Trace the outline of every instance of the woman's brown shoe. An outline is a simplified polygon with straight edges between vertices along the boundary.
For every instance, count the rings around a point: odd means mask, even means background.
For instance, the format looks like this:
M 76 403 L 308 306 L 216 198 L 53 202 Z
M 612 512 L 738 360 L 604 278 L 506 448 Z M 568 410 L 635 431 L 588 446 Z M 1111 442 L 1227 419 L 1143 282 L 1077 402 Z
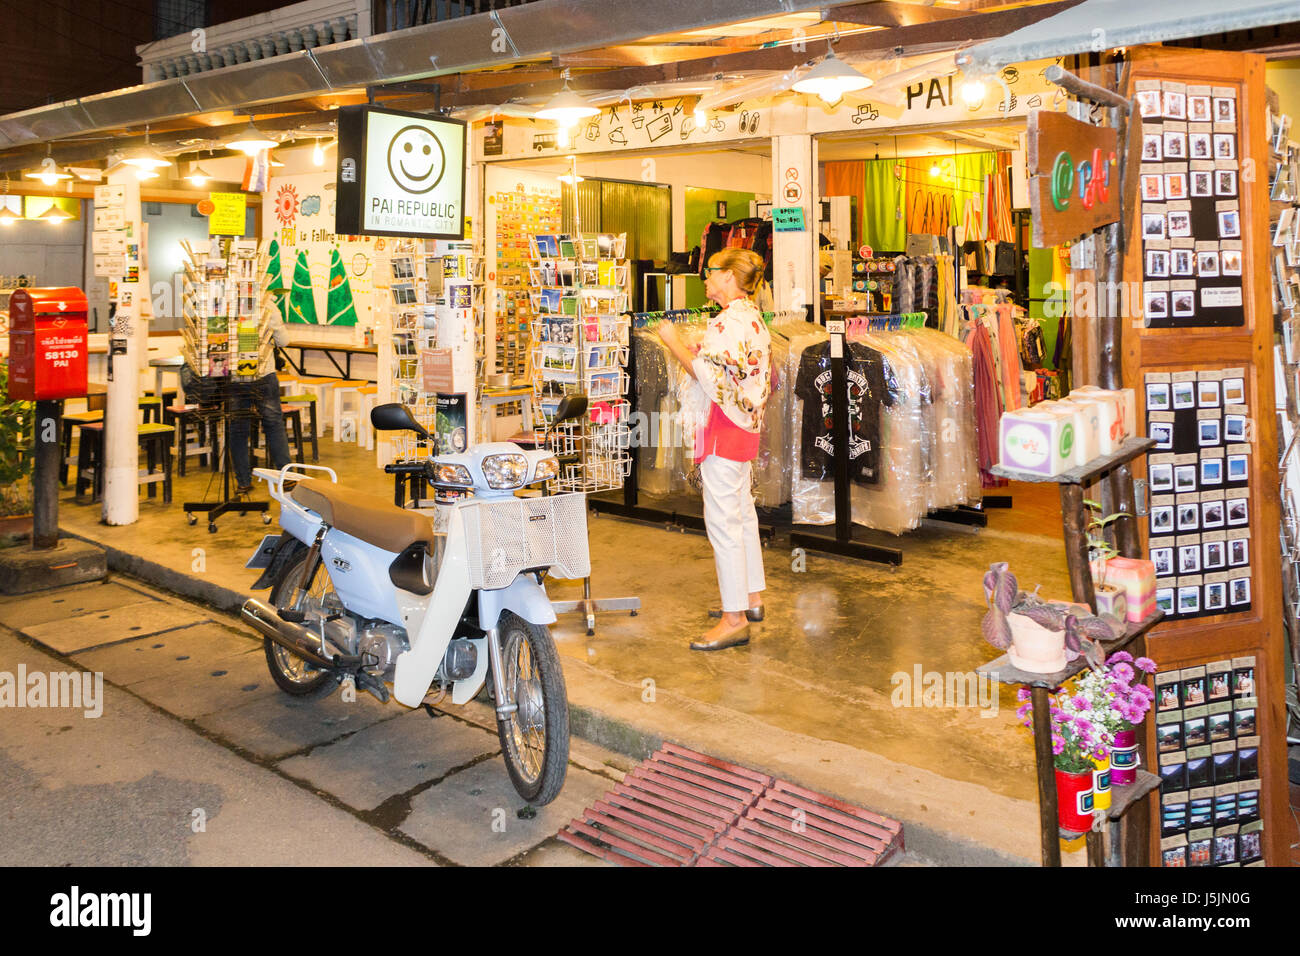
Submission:
M 748 621 L 742 623 L 722 633 L 719 637 L 708 641 L 701 639 L 694 641 L 689 645 L 691 650 L 713 651 L 747 644 L 749 640 L 748 629 Z
M 748 621 L 753 622 L 762 622 L 764 618 L 764 608 L 762 604 L 757 607 L 746 609 L 744 613 Z M 720 610 L 708 610 L 708 617 L 720 620 L 723 616 L 724 612 Z

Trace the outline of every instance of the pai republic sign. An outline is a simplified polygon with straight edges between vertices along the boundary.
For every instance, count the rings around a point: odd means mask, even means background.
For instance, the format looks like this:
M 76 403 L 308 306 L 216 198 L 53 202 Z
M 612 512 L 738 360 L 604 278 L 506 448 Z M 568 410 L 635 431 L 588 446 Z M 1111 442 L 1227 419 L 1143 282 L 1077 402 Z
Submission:
M 466 123 L 457 120 L 365 107 L 353 107 L 339 110 L 336 233 L 352 235 L 406 236 L 440 239 L 464 239 L 464 190 Z

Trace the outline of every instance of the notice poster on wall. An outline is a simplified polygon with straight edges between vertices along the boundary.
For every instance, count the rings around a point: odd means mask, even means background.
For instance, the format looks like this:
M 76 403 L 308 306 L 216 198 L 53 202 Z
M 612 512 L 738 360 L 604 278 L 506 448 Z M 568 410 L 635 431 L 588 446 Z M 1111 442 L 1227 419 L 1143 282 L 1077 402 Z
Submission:
M 467 396 L 463 392 L 453 394 L 438 394 L 436 400 L 435 437 L 437 454 L 457 454 L 465 451 L 468 446 L 467 407 Z

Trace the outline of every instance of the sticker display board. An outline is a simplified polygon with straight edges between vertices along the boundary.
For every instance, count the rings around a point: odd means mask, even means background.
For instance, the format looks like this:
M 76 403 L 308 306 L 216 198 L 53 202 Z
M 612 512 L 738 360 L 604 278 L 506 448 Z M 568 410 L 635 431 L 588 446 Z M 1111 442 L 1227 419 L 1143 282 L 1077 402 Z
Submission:
M 1140 79 L 1134 85 L 1141 128 L 1138 196 L 1143 257 L 1142 311 L 1147 328 L 1243 326 L 1245 319 L 1243 283 L 1243 231 L 1241 217 L 1241 145 L 1238 88 L 1170 79 Z
M 1137 101 L 1142 148 L 1130 158 L 1129 175 L 1138 177 L 1136 205 L 1125 212 L 1136 238 L 1125 252 L 1123 279 L 1143 286 L 1142 302 L 1122 318 L 1123 384 L 1135 387 L 1146 429 L 1159 445 L 1133 466 L 1134 478 L 1147 481 L 1146 512 L 1137 525 L 1157 572 L 1157 600 L 1169 618 L 1148 635 L 1148 653 L 1158 666 L 1158 711 L 1144 723 L 1146 753 L 1163 778 L 1150 846 L 1151 859 L 1167 866 L 1286 864 L 1288 808 L 1284 710 L 1285 634 L 1281 619 L 1277 426 L 1270 409 L 1273 393 L 1268 176 L 1241 176 L 1243 169 L 1268 167 L 1263 57 L 1248 54 L 1140 47 L 1130 51 L 1134 63 L 1128 93 Z

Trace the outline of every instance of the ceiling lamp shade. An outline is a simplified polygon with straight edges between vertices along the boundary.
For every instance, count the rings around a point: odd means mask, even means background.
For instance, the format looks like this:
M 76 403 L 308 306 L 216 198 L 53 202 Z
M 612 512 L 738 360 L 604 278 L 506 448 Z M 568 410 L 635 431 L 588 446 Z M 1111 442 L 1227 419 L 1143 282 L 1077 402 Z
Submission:
M 171 161 L 167 159 L 156 149 L 151 146 L 146 145 L 129 151 L 125 155 L 122 162 L 138 169 L 161 169 L 171 165 Z
M 12 226 L 17 220 L 22 218 L 21 197 L 8 195 L 7 191 L 8 183 L 6 179 L 6 193 L 0 196 L 0 226 Z
M 557 179 L 561 182 L 570 185 L 575 185 L 578 183 L 585 181 L 585 178 L 571 173 L 567 173 L 557 176 Z
M 71 215 L 62 209 L 56 204 L 52 204 L 36 218 L 51 223 L 59 223 L 71 219 Z
M 38 179 L 48 186 L 54 185 L 58 181 L 72 179 L 71 175 L 56 164 L 51 158 L 47 157 L 39 168 L 25 174 L 26 178 Z
M 202 187 L 213 177 L 200 166 L 195 166 L 187 178 L 195 187 Z
M 266 135 L 257 130 L 251 120 L 248 128 L 237 138 L 225 144 L 227 148 L 238 151 L 250 156 L 254 156 L 263 150 L 272 148 L 280 144 L 276 141 L 269 139 Z
M 567 80 L 564 89 L 551 98 L 535 115 L 540 119 L 553 120 L 564 126 L 571 126 L 585 118 L 598 115 L 601 111 L 568 87 Z
M 872 85 L 873 81 L 847 64 L 831 53 L 811 70 L 792 85 L 792 89 L 797 92 L 816 95 L 824 101 L 831 104 L 837 103 L 845 93 L 866 88 Z

